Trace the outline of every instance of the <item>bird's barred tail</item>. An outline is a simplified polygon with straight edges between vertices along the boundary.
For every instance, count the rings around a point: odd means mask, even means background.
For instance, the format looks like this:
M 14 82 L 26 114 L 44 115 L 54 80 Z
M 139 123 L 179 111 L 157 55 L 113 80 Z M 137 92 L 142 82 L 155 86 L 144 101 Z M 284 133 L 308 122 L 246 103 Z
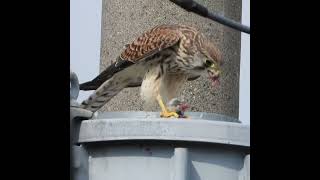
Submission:
M 79 89 L 85 91 L 96 90 L 99 85 L 95 85 L 97 84 L 92 81 L 89 81 L 81 84 L 80 83 Z
M 83 101 L 80 107 L 91 111 L 94 112 L 95 112 L 101 108 L 103 106 L 111 99 L 116 95 L 124 88 L 126 87 L 126 84 L 125 83 L 114 85 L 115 84 L 116 84 L 114 79 L 112 78 L 107 81 L 100 86 L 87 100 Z

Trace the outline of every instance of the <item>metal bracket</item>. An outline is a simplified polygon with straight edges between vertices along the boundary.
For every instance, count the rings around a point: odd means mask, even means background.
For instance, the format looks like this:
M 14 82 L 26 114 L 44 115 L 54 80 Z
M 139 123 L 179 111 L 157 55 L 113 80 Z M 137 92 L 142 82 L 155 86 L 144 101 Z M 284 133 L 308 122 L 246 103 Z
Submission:
M 93 112 L 83 109 L 79 107 L 79 103 L 76 101 L 78 97 L 79 93 L 79 83 L 77 75 L 73 72 L 70 72 L 70 164 L 71 176 L 71 180 L 87 180 L 88 178 L 88 166 L 84 159 L 87 159 L 85 155 L 85 150 L 80 146 L 76 146 L 75 144 L 78 139 L 79 135 L 79 131 L 81 122 L 81 120 L 92 118 Z
M 85 149 L 81 146 L 73 146 L 72 148 L 73 154 L 73 158 L 74 160 L 72 165 L 73 175 L 75 180 L 87 180 L 89 179 L 88 172 L 89 172 L 88 167 L 88 154 Z
M 79 81 L 77 75 L 73 72 L 71 70 L 70 75 L 70 86 L 71 84 L 70 91 L 70 100 L 76 100 L 78 98 L 79 92 Z
M 79 134 L 79 129 L 81 121 L 81 120 L 90 119 L 92 118 L 93 114 L 94 113 L 90 111 L 79 107 L 79 103 L 76 101 L 78 97 L 79 93 L 79 83 L 77 75 L 73 72 L 70 72 L 70 86 L 71 84 L 70 91 L 70 125 L 71 141 L 72 145 L 78 138 Z
M 243 167 L 239 173 L 239 180 L 250 180 L 250 154 L 249 154 L 245 156 L 244 163 Z
M 190 162 L 189 164 L 188 150 L 187 148 L 177 147 L 174 150 L 174 158 L 173 156 L 174 164 L 174 174 L 173 179 L 176 180 L 188 180 L 189 174 L 188 175 L 189 170 Z

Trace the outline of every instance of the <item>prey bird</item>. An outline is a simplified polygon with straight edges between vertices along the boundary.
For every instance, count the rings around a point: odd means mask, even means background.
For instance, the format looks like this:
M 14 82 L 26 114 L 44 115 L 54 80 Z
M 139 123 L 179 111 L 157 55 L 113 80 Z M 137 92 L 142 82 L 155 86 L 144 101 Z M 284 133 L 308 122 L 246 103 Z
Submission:
M 219 84 L 220 70 L 222 63 L 221 54 L 215 45 L 200 32 L 196 28 L 184 25 L 158 25 L 144 33 L 130 44 L 127 44 L 121 54 L 117 57 L 116 61 L 109 66 L 91 81 L 80 84 L 80 89 L 85 91 L 92 90 L 96 90 L 88 99 L 82 102 L 81 107 L 91 111 L 95 112 L 105 105 L 109 100 L 120 92 L 124 88 L 141 86 L 141 97 L 147 104 L 158 103 L 162 111 L 160 115 L 165 118 L 172 117 L 179 117 L 178 113 L 169 109 L 165 104 L 176 97 L 182 88 L 185 82 L 196 79 L 203 75 L 208 77 L 212 82 L 213 86 Z
M 178 99 L 176 98 L 171 99 L 167 104 L 167 107 L 170 112 L 175 112 L 179 115 L 178 116 L 174 116 L 172 117 L 179 118 L 187 118 L 189 117 L 185 116 L 185 111 L 190 107 L 187 103 L 183 102 L 182 102 Z

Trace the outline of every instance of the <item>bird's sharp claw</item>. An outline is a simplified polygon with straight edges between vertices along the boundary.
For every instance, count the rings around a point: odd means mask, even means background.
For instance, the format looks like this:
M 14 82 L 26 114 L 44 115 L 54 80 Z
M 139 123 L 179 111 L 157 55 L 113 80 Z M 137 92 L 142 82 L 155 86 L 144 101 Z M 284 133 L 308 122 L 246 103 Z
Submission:
M 172 117 L 179 118 L 179 115 L 175 112 L 161 112 L 160 117 L 167 118 L 168 118 Z

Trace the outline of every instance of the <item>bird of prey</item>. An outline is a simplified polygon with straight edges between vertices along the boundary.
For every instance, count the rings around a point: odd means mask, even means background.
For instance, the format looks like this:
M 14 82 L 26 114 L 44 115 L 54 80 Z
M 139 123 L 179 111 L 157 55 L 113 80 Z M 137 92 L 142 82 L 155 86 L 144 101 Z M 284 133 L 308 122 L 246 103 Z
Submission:
M 203 75 L 211 79 L 213 85 L 219 84 L 219 77 L 221 64 L 222 64 L 220 51 L 216 48 L 215 44 L 210 41 L 200 32 L 196 28 L 184 25 L 159 25 L 149 30 L 144 33 L 130 44 L 126 45 L 122 53 L 117 57 L 116 61 L 109 66 L 95 78 L 91 81 L 80 84 L 80 89 L 85 91 L 92 90 L 96 90 L 88 99 L 82 102 L 81 107 L 94 112 L 98 110 L 123 89 L 129 87 L 136 87 L 141 86 L 141 97 L 147 104 L 158 102 L 162 110 L 161 117 L 178 117 L 177 112 L 171 111 L 166 107 L 164 102 L 168 102 L 177 96 L 182 87 L 185 82 L 196 79 Z

